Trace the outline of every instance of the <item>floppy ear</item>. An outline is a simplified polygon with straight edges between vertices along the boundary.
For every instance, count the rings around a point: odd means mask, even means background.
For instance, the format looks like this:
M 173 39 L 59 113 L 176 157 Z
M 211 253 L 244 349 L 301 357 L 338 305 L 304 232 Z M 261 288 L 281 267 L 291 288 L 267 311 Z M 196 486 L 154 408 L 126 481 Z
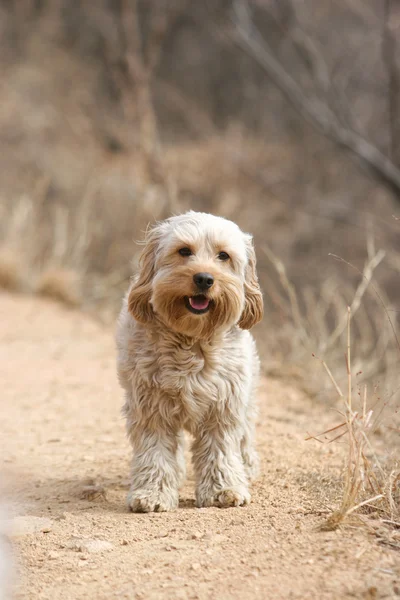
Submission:
M 250 329 L 263 318 L 263 299 L 257 276 L 256 267 L 256 258 L 252 239 L 250 235 L 247 239 L 247 249 L 248 261 L 245 272 L 245 280 L 244 284 L 245 296 L 245 303 L 243 311 L 238 324 L 241 329 Z
M 154 313 L 150 302 L 152 290 L 152 282 L 155 270 L 155 257 L 160 235 L 159 227 L 156 226 L 148 231 L 145 238 L 145 246 L 139 259 L 139 273 L 134 279 L 128 297 L 128 310 L 136 320 L 142 323 L 148 323 L 153 317 Z

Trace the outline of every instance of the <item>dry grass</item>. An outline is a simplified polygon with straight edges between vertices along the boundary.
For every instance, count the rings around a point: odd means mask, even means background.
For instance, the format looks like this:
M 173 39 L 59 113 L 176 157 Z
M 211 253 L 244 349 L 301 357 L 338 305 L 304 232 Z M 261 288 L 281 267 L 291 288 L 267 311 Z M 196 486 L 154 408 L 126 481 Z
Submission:
M 327 277 L 319 291 L 305 283 L 301 295 L 290 280 L 284 264 L 267 245 L 260 248 L 278 275 L 278 281 L 274 289 L 267 288 L 277 310 L 283 310 L 286 318 L 284 326 L 277 333 L 285 358 L 267 367 L 267 372 L 274 376 L 300 378 L 307 393 L 321 397 L 331 393 L 321 383 L 320 371 L 313 364 L 315 355 L 322 356 L 324 366 L 328 363 L 334 371 L 339 372 L 343 357 L 342 346 L 347 331 L 345 315 L 349 304 L 353 320 L 354 369 L 359 375 L 360 384 L 367 383 L 372 387 L 376 381 L 380 381 L 376 393 L 385 389 L 395 389 L 399 383 L 398 373 L 399 347 L 397 332 L 397 314 L 392 307 L 383 287 L 378 283 L 377 272 L 379 266 L 384 265 L 388 258 L 384 250 L 376 250 L 373 242 L 367 238 L 367 256 L 363 269 L 358 269 L 347 261 L 335 255 L 331 255 L 333 261 L 350 268 L 339 277 Z M 358 283 L 348 278 L 349 271 L 357 273 Z M 284 362 L 288 368 L 281 369 L 280 362 Z M 340 385 L 344 384 L 341 377 Z
M 24 261 L 14 253 L 6 248 L 0 250 L 0 288 L 12 291 L 18 291 L 22 288 L 24 279 L 23 272 L 23 265 Z
M 339 507 L 334 510 L 322 527 L 325 530 L 334 530 L 354 516 L 366 524 L 365 514 L 360 514 L 361 510 L 378 514 L 381 523 L 395 527 L 400 527 L 400 465 L 398 461 L 391 459 L 384 466 L 374 448 L 373 432 L 382 416 L 381 406 L 369 407 L 367 385 L 364 385 L 361 392 L 359 387 L 353 388 L 353 378 L 351 356 L 351 308 L 348 306 L 347 321 L 347 349 L 346 353 L 347 391 L 345 395 L 325 362 L 321 361 L 342 403 L 342 408 L 339 412 L 343 418 L 342 422 L 316 436 L 306 438 L 328 443 L 345 439 L 348 447 L 344 476 L 342 500 Z
M 357 272 L 360 278 L 350 305 L 345 308 L 346 294 L 334 296 L 332 288 L 317 300 L 315 294 L 310 295 L 307 302 L 302 304 L 295 287 L 289 279 L 283 262 L 265 244 L 262 249 L 278 274 L 282 294 L 276 290 L 277 304 L 285 305 L 287 314 L 293 324 L 294 339 L 290 347 L 292 362 L 298 362 L 294 376 L 301 379 L 308 392 L 322 389 L 319 372 L 314 372 L 306 356 L 317 358 L 325 371 L 340 404 L 336 409 L 342 418 L 341 422 L 318 435 L 307 437 L 323 443 L 342 442 L 348 446 L 343 477 L 342 500 L 322 527 L 327 530 L 333 530 L 346 523 L 362 522 L 376 532 L 381 542 L 400 549 L 397 539 L 392 539 L 393 531 L 400 526 L 400 463 L 398 457 L 398 447 L 400 428 L 399 411 L 396 407 L 397 395 L 400 389 L 398 371 L 400 347 L 397 331 L 396 314 L 387 310 L 387 297 L 374 279 L 375 271 L 385 258 L 383 250 L 376 251 L 374 243 L 369 239 L 368 257 L 362 272 L 338 256 L 332 257 Z M 374 337 L 375 326 L 370 326 L 371 315 L 363 308 L 369 290 L 376 309 L 372 317 L 376 323 L 382 323 L 378 337 Z M 332 372 L 340 372 L 343 361 L 342 342 L 346 343 L 345 362 L 346 366 L 345 377 L 335 377 Z M 351 326 L 359 318 L 357 344 L 351 341 Z M 284 377 L 294 372 L 291 366 L 288 370 L 278 364 L 279 376 Z M 379 366 L 386 375 L 381 383 L 375 383 Z M 331 307 L 336 318 L 330 323 L 328 317 Z M 375 516 L 375 525 L 371 525 L 370 515 Z M 385 387 L 389 390 L 385 395 L 381 392 Z M 335 367 L 328 368 L 331 361 Z M 278 375 L 272 368 L 271 374 Z M 376 522 L 383 526 L 376 528 Z M 384 360 L 378 360 L 379 354 Z
M 47 297 L 55 300 L 69 307 L 76 307 L 82 305 L 81 276 L 75 271 L 53 267 L 41 273 L 36 286 L 36 293 L 41 296 Z
M 43 198 L 22 197 L 13 204 L 8 212 L 4 214 L 0 255 L 0 287 L 10 290 L 27 292 L 49 297 L 71 307 L 82 305 L 84 296 L 84 281 L 87 270 L 87 259 L 91 233 L 89 229 L 90 221 L 87 202 L 83 201 L 73 220 L 71 212 L 57 205 L 51 213 L 43 207 Z

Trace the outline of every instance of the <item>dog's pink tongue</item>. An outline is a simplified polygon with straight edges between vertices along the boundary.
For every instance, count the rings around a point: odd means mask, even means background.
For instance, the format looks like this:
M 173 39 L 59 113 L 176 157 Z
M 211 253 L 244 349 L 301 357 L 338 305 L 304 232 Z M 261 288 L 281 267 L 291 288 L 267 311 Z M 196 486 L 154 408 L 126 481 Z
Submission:
M 190 305 L 195 309 L 197 310 L 201 310 L 207 308 L 209 304 L 209 300 L 206 297 L 202 296 L 194 296 L 189 298 Z

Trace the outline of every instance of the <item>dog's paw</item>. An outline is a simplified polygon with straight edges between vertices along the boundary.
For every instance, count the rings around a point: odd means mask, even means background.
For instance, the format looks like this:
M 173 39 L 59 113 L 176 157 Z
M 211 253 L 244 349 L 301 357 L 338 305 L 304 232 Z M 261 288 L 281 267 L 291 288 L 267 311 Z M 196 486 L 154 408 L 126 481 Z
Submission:
M 219 493 L 218 498 L 218 503 L 221 508 L 242 506 L 250 504 L 251 496 L 247 490 L 226 489 Z
M 128 493 L 127 501 L 129 508 L 132 512 L 142 513 L 153 512 L 165 512 L 175 510 L 178 506 L 178 493 L 170 489 L 165 491 L 149 489 L 133 489 Z
M 197 492 L 197 501 L 196 503 L 197 507 L 209 507 L 214 506 L 224 508 L 243 506 L 250 504 L 251 497 L 247 489 L 240 487 L 236 488 L 232 487 L 217 491 L 216 490 L 207 493 L 201 492 Z

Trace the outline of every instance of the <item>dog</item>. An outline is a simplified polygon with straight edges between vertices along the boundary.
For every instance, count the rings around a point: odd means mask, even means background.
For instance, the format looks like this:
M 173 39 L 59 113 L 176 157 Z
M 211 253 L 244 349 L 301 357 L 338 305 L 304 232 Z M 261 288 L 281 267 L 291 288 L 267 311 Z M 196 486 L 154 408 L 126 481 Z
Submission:
M 138 270 L 125 297 L 117 325 L 117 368 L 119 381 L 125 392 L 124 414 L 133 454 L 131 486 L 128 496 L 128 505 L 132 512 L 170 511 L 178 507 L 179 488 L 185 478 L 184 447 L 184 430 L 193 435 L 192 458 L 196 482 L 196 507 L 221 507 L 242 506 L 250 503 L 249 482 L 257 475 L 258 459 L 254 444 L 256 407 L 255 395 L 259 370 L 259 360 L 254 340 L 249 331 L 263 316 L 263 299 L 256 272 L 256 259 L 251 235 L 242 232 L 236 224 L 221 217 L 191 211 L 162 221 L 147 231 Z

